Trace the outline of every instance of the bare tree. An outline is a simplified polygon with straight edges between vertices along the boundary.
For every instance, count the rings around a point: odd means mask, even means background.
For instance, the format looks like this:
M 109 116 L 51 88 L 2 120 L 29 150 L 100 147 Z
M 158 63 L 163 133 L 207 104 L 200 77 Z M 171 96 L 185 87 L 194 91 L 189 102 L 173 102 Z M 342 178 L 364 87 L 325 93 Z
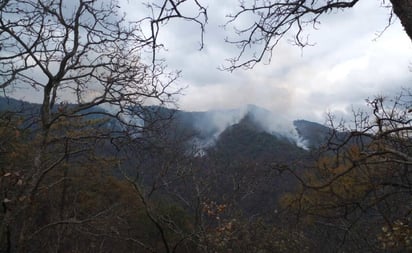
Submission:
M 12 86 L 30 86 L 43 92 L 43 99 L 41 111 L 41 121 L 42 129 L 46 132 L 59 117 L 81 113 L 86 111 L 94 106 L 108 104 L 115 106 L 117 113 L 112 115 L 126 124 L 130 123 L 127 116 L 134 113 L 132 109 L 150 99 L 162 103 L 168 102 L 171 94 L 169 87 L 175 76 L 165 77 L 161 66 L 156 66 L 152 69 L 143 63 L 141 55 L 147 40 L 143 38 L 139 27 L 133 24 L 129 25 L 124 22 L 124 18 L 117 15 L 115 11 L 117 7 L 116 2 L 82 1 L 70 4 L 62 1 L 10 1 L 1 11 L 1 43 L 2 47 L 0 61 L 2 66 L 1 81 L 1 87 L 6 88 Z M 76 102 L 76 107 L 64 107 L 64 100 Z
M 249 1 L 241 0 L 239 2 L 240 10 L 229 16 L 229 20 L 226 25 L 233 25 L 239 39 L 227 40 L 228 42 L 237 46 L 240 50 L 238 56 L 229 59 L 230 65 L 224 69 L 231 71 L 238 68 L 251 68 L 257 63 L 262 61 L 266 56 L 270 60 L 274 49 L 282 39 L 288 39 L 292 38 L 293 43 L 301 47 L 309 45 L 307 34 L 305 30 L 311 27 L 316 28 L 320 23 L 320 18 L 325 15 L 352 8 L 360 1 L 358 0 L 320 0 L 316 1 L 296 0 L 255 0 Z M 389 18 L 389 25 L 392 19 L 392 12 L 398 16 L 409 37 L 412 38 L 411 28 L 412 24 L 411 18 L 412 4 L 410 0 L 404 1 L 391 0 L 392 8 Z M 237 28 L 237 24 L 242 26 Z M 384 5 L 386 1 L 382 1 Z
M 411 118 L 411 92 L 407 90 L 394 99 L 379 97 L 367 102 L 371 108 L 371 113 L 357 112 L 355 116 L 354 124 L 347 126 L 343 125 L 335 126 L 330 138 L 317 162 L 317 166 L 311 168 L 305 176 L 298 175 L 292 170 L 287 169 L 298 178 L 302 186 L 292 195 L 287 194 L 284 198 L 284 206 L 291 207 L 299 220 L 311 219 L 313 223 L 327 231 L 329 235 L 335 235 L 334 250 L 343 246 L 346 250 L 361 248 L 368 251 L 401 250 L 410 250 L 411 246 L 409 242 L 412 232 L 410 224 L 412 211 L 412 206 L 410 202 L 412 186 L 411 161 L 411 135 L 412 131 Z
M 140 137 L 148 129 L 153 129 L 160 117 L 146 118 L 157 110 L 147 105 L 164 105 L 174 103 L 174 95 L 180 91 L 172 86 L 179 73 L 166 72 L 165 66 L 155 58 L 160 46 L 157 41 L 160 26 L 171 19 L 179 18 L 198 23 L 202 28 L 206 19 L 206 10 L 202 9 L 192 17 L 185 15 L 181 9 L 184 1 L 164 1 L 163 5 L 151 5 L 152 13 L 137 22 L 126 22 L 125 16 L 119 15 L 117 1 L 91 0 L 68 1 L 58 0 L 11 0 L 0 3 L 0 87 L 7 96 L 13 89 L 30 88 L 39 92 L 42 100 L 39 110 L 29 117 L 32 122 L 22 124 L 19 119 L 9 126 L 16 127 L 16 136 L 22 134 L 23 127 L 29 133 L 13 142 L 5 137 L 8 130 L 1 137 L 8 149 L 4 151 L 7 158 L 1 172 L 3 213 L 1 213 L 0 242 L 5 238 L 6 252 L 25 251 L 29 241 L 64 225 L 89 224 L 114 212 L 111 204 L 99 210 L 94 209 L 80 220 L 78 210 L 69 208 L 77 199 L 65 200 L 81 192 L 69 192 L 69 187 L 73 187 L 73 173 L 91 161 L 104 161 L 95 152 L 105 153 L 110 143 L 119 148 L 120 139 L 132 141 Z M 44 192 L 62 191 L 59 200 L 53 199 L 58 211 L 44 214 L 49 215 L 38 231 L 32 231 L 38 217 L 32 209 L 45 202 Z M 142 27 L 149 20 L 151 33 L 147 37 Z M 110 168 L 112 163 L 100 164 L 102 169 Z M 114 236 L 99 233 L 95 232 L 96 236 Z M 200 6 L 197 1 L 193 1 L 195 5 Z M 16 163 L 11 159 L 15 155 Z M 134 240 L 137 244 L 142 245 L 139 241 Z M 146 57 L 148 51 L 151 57 Z

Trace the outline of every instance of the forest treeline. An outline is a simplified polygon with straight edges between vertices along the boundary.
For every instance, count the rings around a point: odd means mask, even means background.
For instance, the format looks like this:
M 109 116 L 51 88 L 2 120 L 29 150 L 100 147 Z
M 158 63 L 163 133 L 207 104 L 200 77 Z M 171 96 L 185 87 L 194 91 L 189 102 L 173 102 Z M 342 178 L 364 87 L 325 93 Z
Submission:
M 46 143 L 42 143 L 42 132 L 38 125 L 38 106 L 13 101 L 14 105 L 1 112 L 1 129 L 0 186 L 2 202 L 1 217 L 2 221 L 1 244 L 3 252 L 221 252 L 334 252 L 338 251 L 371 252 L 400 252 L 409 250 L 412 233 L 410 226 L 411 195 L 410 154 L 410 113 L 402 102 L 411 98 L 409 93 L 398 97 L 392 107 L 387 107 L 383 98 L 370 101 L 372 114 L 358 115 L 357 128 L 348 129 L 341 125 L 330 129 L 321 145 L 309 152 L 298 147 L 290 141 L 265 132 L 252 122 L 248 116 L 223 132 L 214 145 L 200 153 L 193 140 L 197 132 L 175 118 L 173 110 L 149 110 L 149 118 L 156 121 L 138 135 L 125 139 L 120 133 L 121 129 L 107 117 L 64 117 L 55 122 L 50 130 Z M 33 181 L 39 176 L 33 167 L 41 164 L 41 180 Z M 45 144 L 45 156 L 39 157 L 39 148 Z

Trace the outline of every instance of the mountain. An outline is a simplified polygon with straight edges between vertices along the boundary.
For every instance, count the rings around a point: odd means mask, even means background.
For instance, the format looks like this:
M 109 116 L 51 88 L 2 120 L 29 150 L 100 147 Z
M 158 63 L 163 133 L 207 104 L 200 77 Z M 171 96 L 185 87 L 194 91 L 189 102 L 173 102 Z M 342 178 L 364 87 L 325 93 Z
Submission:
M 24 114 L 33 113 L 38 113 L 40 109 L 40 105 L 38 104 L 26 102 L 27 101 L 17 100 L 12 98 L 0 96 L 0 110 L 1 112 L 5 112 L 26 113 Z
M 257 106 L 249 105 L 241 109 L 208 111 L 204 112 L 190 112 L 153 106 L 135 109 L 144 111 L 146 119 L 155 122 L 153 126 L 156 130 L 147 135 L 150 144 L 145 142 L 143 138 L 136 138 L 136 150 L 130 151 L 135 153 L 129 154 L 123 165 L 124 171 L 131 174 L 136 172 L 136 164 L 139 165 L 138 175 L 141 183 L 146 186 L 152 186 L 158 184 L 160 174 L 164 182 L 175 182 L 175 175 L 173 171 L 188 170 L 193 177 L 184 178 L 184 184 L 180 181 L 169 185 L 167 190 L 187 199 L 195 198 L 193 189 L 202 189 L 202 194 L 220 203 L 229 203 L 247 217 L 255 217 L 260 216 L 274 219 L 273 212 L 279 208 L 279 198 L 284 193 L 294 189 L 297 183 L 296 178 L 289 173 L 281 173 L 282 167 L 287 166 L 299 174 L 303 173 L 305 167 L 312 162 L 309 151 L 301 146 L 299 142 L 307 142 L 310 147 L 318 146 L 329 131 L 327 127 L 308 121 L 296 121 L 294 125 L 280 121 L 281 117 Z M 39 105 L 4 98 L 0 98 L 0 116 L 5 111 L 15 111 L 20 108 L 38 110 Z M 107 146 L 98 148 L 97 152 L 103 153 L 109 156 L 114 149 L 107 142 Z M 164 144 L 168 145 L 165 149 L 157 148 Z M 171 120 L 156 120 L 158 117 Z M 104 109 L 96 108 L 96 113 Z M 167 174 L 163 169 L 167 164 Z M 149 146 L 154 143 L 159 145 Z M 166 191 L 162 193 L 167 195 Z
M 247 105 L 246 107 L 238 109 L 226 110 L 219 110 L 200 112 L 190 112 L 177 110 L 173 119 L 175 127 L 183 129 L 191 134 L 199 148 L 206 149 L 217 144 L 228 143 L 228 138 L 240 138 L 236 143 L 240 143 L 242 140 L 246 143 L 253 144 L 254 142 L 246 138 L 256 138 L 269 140 L 276 139 L 278 143 L 278 151 L 282 152 L 289 149 L 306 149 L 306 150 L 318 148 L 326 142 L 333 130 L 318 123 L 302 120 L 297 120 L 293 122 L 282 121 L 282 117 L 280 117 L 263 108 L 253 105 Z M 245 149 L 265 150 L 265 145 L 257 145 L 250 148 Z
M 328 139 L 332 131 L 330 128 L 323 125 L 305 120 L 294 120 L 293 123 L 298 134 L 300 138 L 301 138 L 307 143 L 307 147 L 310 149 L 317 148 L 324 144 Z
M 317 123 L 304 120 L 296 120 L 288 126 L 288 122 L 279 122 L 278 115 L 274 115 L 269 111 L 263 108 L 253 105 L 248 105 L 242 108 L 225 110 L 215 110 L 200 112 L 194 112 L 164 108 L 156 106 L 144 107 L 137 110 L 146 110 L 144 114 L 148 121 L 156 122 L 159 117 L 162 119 L 173 119 L 168 124 L 160 123 L 163 121 L 158 119 L 159 123 L 158 128 L 168 128 L 167 133 L 175 138 L 185 136 L 186 139 L 191 139 L 191 146 L 194 142 L 200 149 L 206 149 L 212 146 L 220 139 L 219 144 L 221 146 L 229 145 L 228 147 L 235 143 L 229 138 L 239 138 L 238 145 L 242 142 L 252 144 L 246 148 L 242 148 L 242 155 L 246 152 L 256 153 L 266 149 L 268 144 L 276 139 L 278 149 L 273 142 L 271 150 L 277 150 L 284 153 L 284 150 L 300 148 L 312 149 L 320 147 L 327 139 L 330 135 L 332 129 Z M 0 97 L 0 111 L 5 112 L 17 112 L 22 114 L 31 116 L 37 114 L 40 109 L 40 105 L 5 97 Z M 103 113 L 105 109 L 95 108 L 94 111 Z M 257 144 L 249 138 L 256 138 L 260 140 Z M 95 115 L 90 117 L 100 117 Z M 71 105 L 66 105 L 70 108 Z
M 223 157 L 242 160 L 245 158 L 251 157 L 256 160 L 259 160 L 277 157 L 278 162 L 285 162 L 293 160 L 302 156 L 307 151 L 299 147 L 296 144 L 292 139 L 278 134 L 268 133 L 263 126 L 260 125 L 253 120 L 253 114 L 248 113 L 237 123 L 225 129 L 219 136 L 214 147 L 210 148 L 215 152 L 221 152 Z

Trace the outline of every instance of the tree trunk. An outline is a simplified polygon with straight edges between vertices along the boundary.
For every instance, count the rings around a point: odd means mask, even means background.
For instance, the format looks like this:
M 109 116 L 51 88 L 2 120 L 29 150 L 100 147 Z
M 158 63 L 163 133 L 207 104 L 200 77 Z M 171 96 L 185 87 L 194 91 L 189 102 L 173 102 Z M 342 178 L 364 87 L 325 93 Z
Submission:
M 391 1 L 393 8 L 393 12 L 397 15 L 401 22 L 407 34 L 412 41 L 412 0 L 391 0 Z

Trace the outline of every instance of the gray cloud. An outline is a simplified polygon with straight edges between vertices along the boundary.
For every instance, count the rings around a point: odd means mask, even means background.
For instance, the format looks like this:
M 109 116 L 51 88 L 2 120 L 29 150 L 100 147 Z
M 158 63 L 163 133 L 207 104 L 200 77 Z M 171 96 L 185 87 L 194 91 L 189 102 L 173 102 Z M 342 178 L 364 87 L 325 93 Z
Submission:
M 208 37 L 214 39 L 205 41 L 208 45 L 206 53 L 188 52 L 180 55 L 172 53 L 175 61 L 182 64 L 171 66 L 183 69 L 183 82 L 190 86 L 180 100 L 182 109 L 199 110 L 240 107 L 245 104 L 256 104 L 278 113 L 287 114 L 286 118 L 305 118 L 322 122 L 326 112 L 335 112 L 341 115 L 350 114 L 352 106 L 362 106 L 366 98 L 382 94 L 390 95 L 409 85 L 412 78 L 409 68 L 412 57 L 412 49 L 410 41 L 397 20 L 379 39 L 377 34 L 384 29 L 388 21 L 388 10 L 380 7 L 378 2 L 364 1 L 353 9 L 345 12 L 332 14 L 323 18 L 319 30 L 310 31 L 311 42 L 316 42 L 316 46 L 305 48 L 303 51 L 284 42 L 276 50 L 270 65 L 259 65 L 250 71 L 236 71 L 232 74 L 219 72 L 216 67 L 222 64 L 222 59 L 232 56 L 235 50 L 222 42 L 225 31 L 217 29 L 208 29 Z M 212 14 L 211 19 L 215 16 L 215 8 L 211 2 L 209 10 Z M 220 8 L 218 14 L 221 15 L 224 11 L 231 12 L 227 4 L 226 9 Z
M 238 70 L 231 73 L 219 71 L 218 67 L 225 63 L 225 59 L 234 56 L 238 49 L 223 42 L 225 37 L 235 35 L 230 31 L 221 27 L 226 20 L 225 15 L 234 12 L 238 1 L 225 1 L 212 0 L 204 2 L 208 5 L 209 19 L 205 36 L 205 48 L 199 52 L 199 28 L 195 25 L 182 21 L 173 21 L 164 26 L 161 32 L 160 42 L 164 43 L 167 49 L 162 54 L 170 68 L 182 70 L 182 77 L 177 84 L 183 87 L 187 87 L 179 98 L 180 109 L 191 110 L 225 109 L 241 107 L 247 104 L 254 104 L 266 108 L 288 120 L 302 118 L 323 122 L 325 113 L 329 111 L 344 115 L 352 113 L 350 108 L 364 105 L 364 100 L 380 94 L 389 96 L 410 85 L 412 77 L 410 70 L 412 55 L 412 43 L 397 20 L 381 37 L 377 38 L 377 33 L 384 29 L 388 21 L 389 10 L 380 7 L 380 1 L 360 1 L 355 8 L 342 12 L 336 12 L 322 18 L 319 30 L 308 30 L 309 39 L 317 45 L 302 50 L 283 41 L 276 49 L 271 63 L 267 65 L 261 64 L 248 71 Z M 121 10 L 126 12 L 130 19 L 140 18 L 147 13 L 141 2 L 123 0 Z M 31 91 L 27 90 L 21 93 L 23 97 L 30 96 Z

